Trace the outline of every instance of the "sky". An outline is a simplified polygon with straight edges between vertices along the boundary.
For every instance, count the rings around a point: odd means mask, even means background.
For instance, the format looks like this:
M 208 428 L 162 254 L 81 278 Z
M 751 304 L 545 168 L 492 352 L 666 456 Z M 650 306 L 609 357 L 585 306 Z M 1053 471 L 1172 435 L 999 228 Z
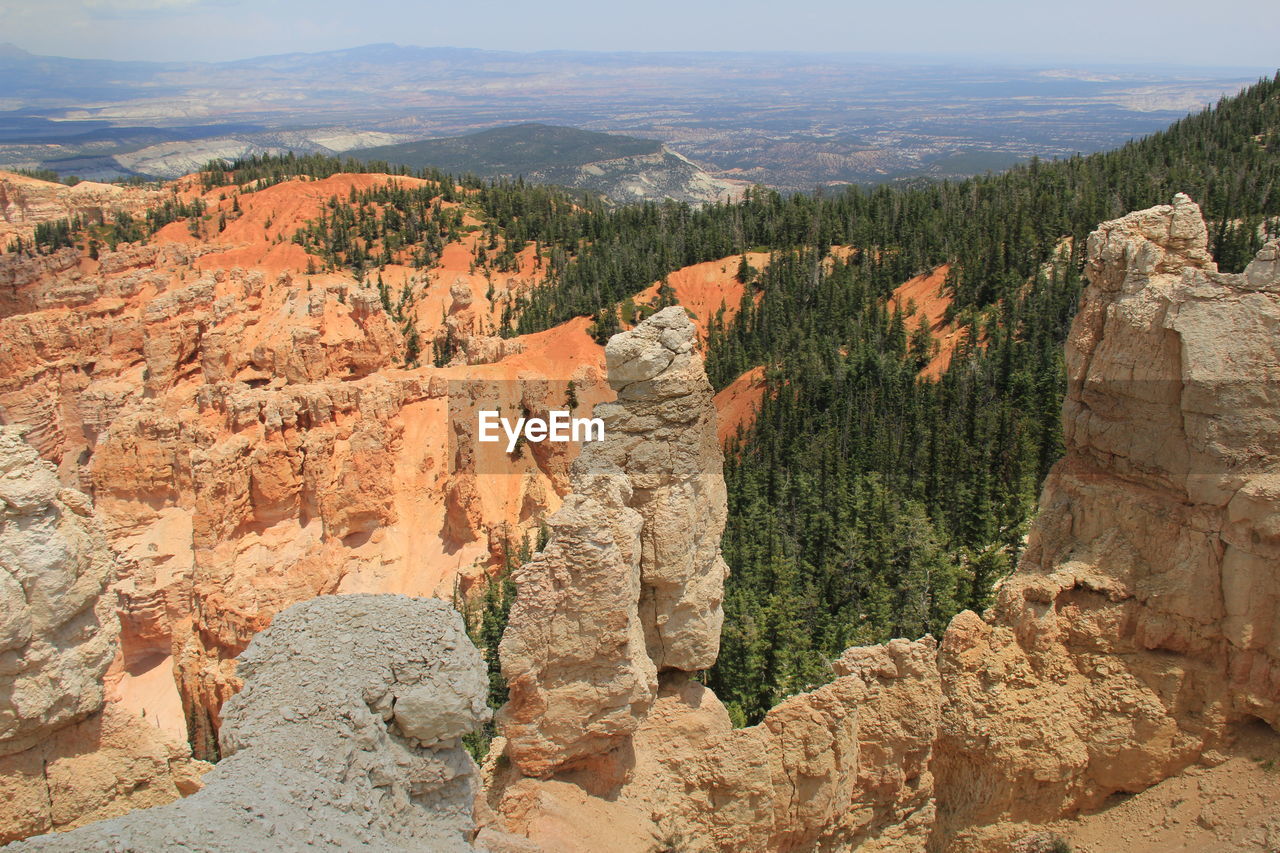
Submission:
M 733 2 L 662 0 L 620 4 L 602 0 L 271 0 L 0 0 L 0 39 L 35 53 L 86 58 L 219 61 L 298 51 L 314 52 L 379 42 L 515 50 L 771 50 L 926 55 L 1031 64 L 1200 66 L 1269 69 L 1280 67 L 1280 20 L 1274 0 L 1164 0 L 1154 4 L 1119 0 L 883 0 L 740 0 Z

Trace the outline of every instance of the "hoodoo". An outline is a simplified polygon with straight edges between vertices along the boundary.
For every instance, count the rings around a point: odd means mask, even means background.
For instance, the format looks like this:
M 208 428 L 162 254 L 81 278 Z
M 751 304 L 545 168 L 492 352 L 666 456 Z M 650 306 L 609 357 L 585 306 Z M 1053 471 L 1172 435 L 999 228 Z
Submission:
M 696 330 L 682 308 L 674 307 L 656 313 L 633 331 L 612 337 L 606 349 L 610 385 L 619 393 L 617 402 L 596 407 L 605 424 L 605 440 L 585 445 L 572 470 L 573 494 L 549 521 L 553 534 L 546 549 L 518 572 L 518 594 L 502 644 L 503 667 L 512 696 L 502 715 L 509 756 L 522 771 L 537 777 L 621 746 L 653 705 L 659 672 L 694 672 L 712 665 L 718 650 L 725 566 L 718 550 L 727 507 L 720 452 L 716 437 L 712 391 L 695 348 Z

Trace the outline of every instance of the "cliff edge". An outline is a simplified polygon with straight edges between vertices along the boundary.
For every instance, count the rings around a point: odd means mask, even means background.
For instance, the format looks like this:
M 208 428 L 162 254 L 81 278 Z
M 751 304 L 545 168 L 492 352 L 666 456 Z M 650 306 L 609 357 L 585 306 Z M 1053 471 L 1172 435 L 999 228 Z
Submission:
M 936 849 L 993 850 L 1022 826 L 1098 807 L 1114 792 L 1138 792 L 1197 762 L 1252 720 L 1280 726 L 1280 592 L 1274 567 L 1280 555 L 1280 421 L 1280 337 L 1280 273 L 1275 242 L 1265 247 L 1242 275 L 1219 274 L 1208 252 L 1208 233 L 1197 205 L 1180 193 L 1173 202 L 1103 224 L 1088 240 L 1086 289 L 1067 344 L 1068 388 L 1063 408 L 1066 453 L 1050 472 L 1019 570 L 1002 584 L 986 622 L 970 612 L 957 616 L 944 636 L 939 658 L 946 700 L 933 766 L 939 782 Z

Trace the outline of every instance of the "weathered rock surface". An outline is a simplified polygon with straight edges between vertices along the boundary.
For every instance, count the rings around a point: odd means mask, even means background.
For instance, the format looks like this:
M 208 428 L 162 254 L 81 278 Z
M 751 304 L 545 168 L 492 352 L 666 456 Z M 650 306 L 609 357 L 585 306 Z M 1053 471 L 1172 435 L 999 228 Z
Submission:
M 1022 566 L 1001 588 L 989 624 L 963 613 L 951 625 L 941 646 L 940 665 L 947 701 L 933 767 L 938 789 L 937 849 L 997 850 L 1023 825 L 1097 807 L 1114 791 L 1139 791 L 1193 764 L 1240 725 L 1256 718 L 1280 726 L 1280 595 L 1276 580 L 1280 387 L 1280 282 L 1272 243 L 1242 275 L 1220 275 L 1208 254 L 1206 229 L 1197 207 L 1183 195 L 1172 203 L 1106 223 L 1089 238 L 1087 288 L 1067 346 L 1068 390 L 1063 410 L 1067 452 L 1048 477 Z
M 221 734 L 224 757 L 198 793 L 171 805 L 145 810 L 66 833 L 28 839 L 11 850 L 176 849 L 215 851 L 402 849 L 442 851 L 471 849 L 474 765 L 459 739 L 487 719 L 487 676 L 481 656 L 467 638 L 460 616 L 442 601 L 384 595 L 323 596 L 287 609 L 251 643 L 239 662 L 245 688 L 226 704 Z
M 586 446 L 572 468 L 573 493 L 552 520 L 550 544 L 517 574 L 518 595 L 500 653 L 512 697 L 501 713 L 504 738 L 494 746 L 511 764 L 492 767 L 489 800 L 504 826 L 551 850 L 589 850 L 596 841 L 589 826 L 604 821 L 615 828 L 612 841 L 618 850 L 774 850 L 909 842 L 921 848 L 934 814 L 929 755 L 942 708 L 933 640 L 851 650 L 836 664 L 837 680 L 779 705 L 760 725 L 735 731 L 716 696 L 688 675 L 713 663 L 718 652 L 724 567 L 718 548 L 725 517 L 725 492 L 712 397 L 695 345 L 696 331 L 681 308 L 663 310 L 607 344 L 609 379 L 619 399 L 595 410 L 606 422 L 606 441 Z
M 0 172 L 0 245 L 7 245 L 15 236 L 29 241 L 37 223 L 79 216 L 101 221 L 120 211 L 137 214 L 166 195 L 161 191 L 84 181 L 73 187 L 7 172 Z
M 618 392 L 618 402 L 597 406 L 596 415 L 604 420 L 606 441 L 587 444 L 571 468 L 573 494 L 550 520 L 552 535 L 547 548 L 516 574 L 519 592 L 502 645 L 503 668 L 512 698 L 502 714 L 509 756 L 526 774 L 540 776 L 588 757 L 604 755 L 627 740 L 654 701 L 659 670 L 695 671 L 711 665 L 718 651 L 722 590 L 726 569 L 718 549 L 725 518 L 726 497 L 709 384 L 694 346 L 697 332 L 681 308 L 660 311 L 632 331 L 615 336 L 606 347 L 610 383 Z
M 936 644 L 927 638 L 916 642 L 896 640 L 885 646 L 850 649 L 834 666 L 837 677 L 827 685 L 783 701 L 756 726 L 732 730 L 728 715 L 711 691 L 693 682 L 669 684 L 634 738 L 635 770 L 620 791 L 619 800 L 651 815 L 659 827 L 680 840 L 681 851 L 764 851 L 822 849 L 897 849 L 920 845 L 933 819 L 933 779 L 928 765 L 941 711 L 941 687 L 935 662 Z
M 955 617 L 938 648 L 931 639 L 849 650 L 835 665 L 835 681 L 779 704 L 760 725 L 734 731 L 716 697 L 680 670 L 707 665 L 699 647 L 713 619 L 680 618 L 682 600 L 716 606 L 716 596 L 699 595 L 701 542 L 716 546 L 723 518 L 714 508 L 690 515 L 681 495 L 718 493 L 713 471 L 699 488 L 669 488 L 660 501 L 680 522 L 647 506 L 645 490 L 698 481 L 697 465 L 670 463 L 701 446 L 681 443 L 675 424 L 700 424 L 697 362 L 684 360 L 678 318 L 666 312 L 609 345 L 610 381 L 619 391 L 606 441 L 578 459 L 571 531 L 526 568 L 502 653 L 508 675 L 529 680 L 504 711 L 510 739 L 495 746 L 511 763 L 491 762 L 488 800 L 502 826 L 558 851 L 592 849 L 591 830 L 575 835 L 576 823 L 612 821 L 618 850 L 1008 850 L 1048 821 L 1100 806 L 1113 793 L 1140 791 L 1198 762 L 1210 762 L 1242 726 L 1280 726 L 1280 590 L 1277 586 L 1280 412 L 1280 245 L 1270 243 L 1242 275 L 1219 274 L 1208 252 L 1206 227 L 1194 202 L 1180 195 L 1170 204 L 1105 223 L 1089 239 L 1087 288 L 1068 343 L 1068 391 L 1063 410 L 1068 453 L 1050 473 L 1020 569 L 1002 584 L 986 620 L 970 612 Z M 643 607 L 629 609 L 638 567 L 624 556 L 632 527 L 616 532 L 623 507 L 640 510 L 640 541 L 662 531 L 638 563 Z M 637 620 L 661 684 L 651 700 L 620 688 L 642 683 L 633 653 Z M 604 490 L 584 476 L 589 469 L 612 485 L 622 473 L 631 489 Z M 667 416 L 662 401 L 685 398 L 684 421 Z M 607 720 L 608 737 L 580 738 L 588 723 Z M 598 590 L 608 590 L 607 619 L 593 609 Z M 539 634 L 540 620 L 555 612 L 554 630 Z M 667 660 L 668 647 L 695 652 Z M 604 566 L 605 548 L 620 558 Z M 574 570 L 590 565 L 583 584 Z
M 16 427 L 0 427 L 0 697 L 0 832 L 0 842 L 120 813 L 136 806 L 164 802 L 198 787 L 198 773 L 184 744 L 171 742 L 143 720 L 104 706 L 103 678 L 117 653 L 118 624 L 113 597 L 105 592 L 115 573 L 115 561 L 94 518 L 87 495 L 61 487 L 52 464 L 40 459 Z
M 493 559 L 527 521 L 565 497 L 546 549 L 524 568 L 501 655 L 512 693 L 490 764 L 482 840 L 496 850 L 961 850 L 1004 851 L 1045 824 L 1203 763 L 1239 726 L 1280 723 L 1280 595 L 1277 591 L 1280 411 L 1280 246 L 1269 244 L 1242 276 L 1217 273 L 1197 207 L 1181 196 L 1173 203 L 1104 224 L 1089 240 L 1089 285 L 1068 344 L 1067 453 L 1049 477 L 1024 558 L 986 616 L 959 614 L 943 638 L 846 651 L 830 683 L 781 703 L 757 726 L 734 730 L 718 699 L 690 676 L 713 663 L 718 649 L 725 498 L 711 398 L 687 316 L 670 308 L 611 342 L 605 355 L 618 402 L 600 406 L 608 440 L 587 447 L 564 478 L 565 457 L 532 448 L 523 481 L 497 490 L 478 476 L 483 461 L 445 444 L 447 396 L 432 380 L 547 377 L 566 338 L 529 336 L 510 352 L 490 346 L 478 281 L 449 290 L 456 309 L 439 328 L 463 341 L 458 364 L 432 376 L 393 369 L 398 342 L 372 291 L 319 280 L 311 292 L 285 275 L 198 270 L 205 247 L 132 247 L 103 257 L 96 271 L 59 254 L 0 265 L 0 289 L 19 314 L 2 318 L 0 415 L 33 426 L 28 436 L 68 482 L 89 482 L 121 562 L 122 649 L 116 663 L 172 655 L 194 734 L 227 747 L 226 788 L 143 818 L 137 839 L 214 815 L 232 843 L 274 849 L 294 843 L 254 834 L 273 826 L 324 846 L 464 844 L 468 825 L 453 799 L 467 770 L 417 743 L 452 736 L 476 709 L 471 695 L 400 685 L 394 710 L 366 696 L 353 709 L 329 691 L 340 661 L 294 670 L 320 619 L 275 615 L 292 602 L 337 591 L 434 588 L 438 558 L 415 530 L 470 560 Z M 19 836 L 159 802 L 195 787 L 186 758 L 142 737 L 92 686 L 0 721 L 25 748 L 0 757 L 0 785 Z M 54 538 L 83 498 L 58 488 L 49 467 L 10 480 L 20 530 Z M 23 679 L 26 616 L 5 613 L 6 666 Z M 293 676 L 312 678 L 324 708 L 279 693 Z M 232 699 L 243 677 L 270 710 L 264 718 Z M 258 730 L 298 746 L 281 765 Z M 70 644 L 29 657 L 55 673 Z M 132 824 L 111 822 L 102 838 L 127 846 Z M 234 654 L 284 644 L 237 672 Z M 309 721 L 321 727 L 322 755 L 301 734 Z M 547 394 L 502 403 L 543 411 Z M 90 639 L 84 672 L 106 668 Z M 243 790 L 260 800 L 258 814 L 238 806 Z M 102 618 L 92 601 L 70 619 Z M 182 271 L 160 275 L 169 251 Z M 226 232 L 263 228 L 245 217 Z
M 626 471 L 634 490 L 631 504 L 642 517 L 641 590 L 640 604 L 648 652 L 658 669 L 692 672 L 709 668 L 718 657 L 724 579 L 729 571 L 720 554 L 720 538 L 726 520 L 727 498 L 712 390 L 695 347 L 698 333 L 683 308 L 673 307 L 655 314 L 631 332 L 613 337 L 605 348 L 610 383 L 618 394 L 618 402 L 600 407 L 611 441 L 589 446 L 583 466 L 605 459 Z
M 240 202 L 207 193 L 203 200 L 231 219 L 214 240 L 193 239 L 185 223 L 161 230 L 150 243 L 102 250 L 96 261 L 71 248 L 46 256 L 0 254 L 0 420 L 27 426 L 27 440 L 57 466 L 61 481 L 90 491 L 120 565 L 121 645 L 126 669 L 170 657 L 178 684 L 162 696 L 150 687 L 142 697 L 129 677 L 120 686 L 137 707 L 179 718 L 202 756 L 215 757 L 219 706 L 239 688 L 232 660 L 277 611 L 306 598 L 339 590 L 448 595 L 483 580 L 487 564 L 501 563 L 503 546 L 517 549 L 567 489 L 570 454 L 539 449 L 504 464 L 511 477 L 480 479 L 451 465 L 446 431 L 450 382 L 462 378 L 514 386 L 528 377 L 573 378 L 587 406 L 607 395 L 599 349 L 585 334 L 585 324 L 523 341 L 484 338 L 478 309 L 489 302 L 475 293 L 466 307 L 475 323 L 461 342 L 488 348 L 479 367 L 400 369 L 405 340 L 373 288 L 360 286 L 345 274 L 305 275 L 306 254 L 282 264 L 253 252 L 288 252 L 289 217 L 313 215 L 329 196 L 351 189 L 313 182 L 250 193 Z M 436 294 L 415 279 L 426 336 Z M 456 294 L 486 285 L 484 276 L 468 276 Z M 550 403 L 528 394 L 517 403 L 545 409 Z M 372 185 L 374 176 L 345 176 L 353 184 Z
M 7 701 L 0 714 L 0 749 L 7 753 L 25 749 L 57 729 L 80 720 L 99 709 L 103 701 L 102 679 L 114 655 L 117 630 L 110 599 L 103 595 L 115 567 L 101 532 L 90 520 L 91 506 L 85 495 L 60 486 L 55 470 L 22 439 L 19 428 L 0 427 L 0 574 L 3 602 L 0 612 L 0 652 L 4 654 L 3 687 Z

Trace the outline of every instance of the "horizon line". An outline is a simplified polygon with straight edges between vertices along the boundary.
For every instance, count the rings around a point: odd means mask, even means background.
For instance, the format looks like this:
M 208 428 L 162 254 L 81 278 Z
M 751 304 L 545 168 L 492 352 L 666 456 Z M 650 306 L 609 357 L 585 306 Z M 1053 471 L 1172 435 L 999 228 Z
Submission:
M 1168 63 L 1106 59 L 1049 58 L 1037 61 L 1033 57 L 1008 54 L 985 56 L 974 53 L 921 53 L 874 51 L 843 51 L 788 49 L 766 50 L 544 48 L 533 50 L 523 50 L 455 45 L 424 45 L 393 42 L 372 42 L 344 47 L 288 51 L 230 58 L 177 60 L 144 58 L 120 59 L 98 56 L 73 56 L 33 52 L 12 41 L 0 42 L 0 51 L 9 48 L 32 57 L 75 61 L 165 65 L 219 65 L 298 56 L 316 56 L 365 50 L 372 48 L 393 48 L 398 50 L 455 51 L 522 56 L 579 55 L 612 56 L 652 56 L 797 57 L 879 60 L 895 60 L 922 65 L 945 65 L 959 63 L 1039 70 L 1092 70 L 1135 71 L 1156 69 L 1249 74 L 1280 72 L 1280 64 L 1273 66 Z

